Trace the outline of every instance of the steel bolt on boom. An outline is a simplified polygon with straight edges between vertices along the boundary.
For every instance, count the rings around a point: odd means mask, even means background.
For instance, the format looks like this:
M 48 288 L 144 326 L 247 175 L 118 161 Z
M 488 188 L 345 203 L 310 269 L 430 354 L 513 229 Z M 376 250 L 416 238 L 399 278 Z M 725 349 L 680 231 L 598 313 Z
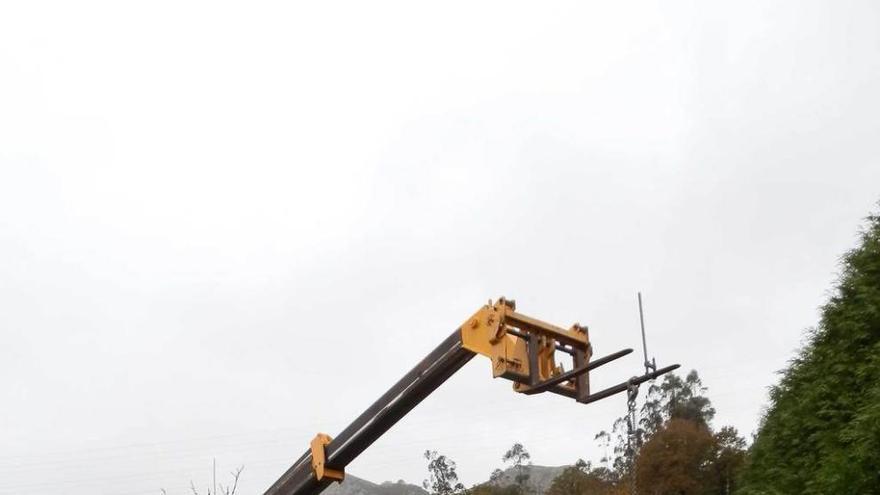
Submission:
M 594 360 L 587 327 L 575 324 L 565 329 L 516 312 L 515 302 L 502 298 L 494 303 L 490 301 L 469 318 L 437 347 L 333 439 L 322 432 L 313 439 L 308 450 L 266 491 L 264 495 L 317 495 L 333 483 L 344 480 L 346 466 L 362 453 L 409 412 L 477 354 L 491 359 L 493 376 L 512 380 L 514 391 L 528 395 L 549 392 L 575 399 L 579 403 L 588 404 L 625 391 L 631 386 L 640 384 L 678 368 L 678 364 L 652 370 L 614 386 L 591 393 L 589 375 L 590 371 L 630 353 L 633 349 L 625 349 Z M 556 350 L 571 356 L 572 368 L 567 372 L 556 362 Z

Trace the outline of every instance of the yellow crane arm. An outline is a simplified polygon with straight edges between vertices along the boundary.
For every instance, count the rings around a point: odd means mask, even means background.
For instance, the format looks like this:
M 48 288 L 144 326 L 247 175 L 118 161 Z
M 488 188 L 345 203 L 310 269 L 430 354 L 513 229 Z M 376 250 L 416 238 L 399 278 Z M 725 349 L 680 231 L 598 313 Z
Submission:
M 492 364 L 493 376 L 511 380 L 515 391 L 528 395 L 549 392 L 572 398 L 581 403 L 587 404 L 624 391 L 631 387 L 678 368 L 677 364 L 653 371 L 595 393 L 590 393 L 589 371 L 630 353 L 633 349 L 625 349 L 596 360 L 590 360 L 593 354 L 587 327 L 574 324 L 567 330 L 517 312 L 514 301 L 502 298 L 484 305 L 347 427 L 334 438 L 320 432 L 313 440 L 308 450 L 266 491 L 264 495 L 317 495 L 335 481 L 343 481 L 345 467 L 418 404 L 477 354 L 488 357 Z M 571 356 L 571 369 L 567 371 L 555 361 L 557 351 Z

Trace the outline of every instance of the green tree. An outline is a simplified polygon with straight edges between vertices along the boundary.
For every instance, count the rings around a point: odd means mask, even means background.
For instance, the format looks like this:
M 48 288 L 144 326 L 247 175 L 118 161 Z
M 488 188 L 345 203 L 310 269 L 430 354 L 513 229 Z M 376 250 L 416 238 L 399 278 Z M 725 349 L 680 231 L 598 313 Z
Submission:
M 658 494 L 684 494 L 729 495 L 736 486 L 736 478 L 743 466 L 745 455 L 745 441 L 732 426 L 721 428 L 716 434 L 711 425 L 716 412 L 697 372 L 693 370 L 683 377 L 669 373 L 659 382 L 648 387 L 644 404 L 640 411 L 638 428 L 630 435 L 630 426 L 626 417 L 617 419 L 610 433 L 602 431 L 595 438 L 606 445 L 613 444 L 614 457 L 612 465 L 612 476 L 604 477 L 619 489 L 629 489 L 635 481 L 639 493 Z
M 710 493 L 713 457 L 715 441 L 707 426 L 688 419 L 672 418 L 645 443 L 636 462 L 636 481 L 640 493 L 655 495 L 698 495 Z
M 465 493 L 465 487 L 459 480 L 456 470 L 456 463 L 445 456 L 429 450 L 423 454 L 428 463 L 429 478 L 423 481 L 423 487 L 430 492 L 431 495 L 456 495 Z
M 705 394 L 707 390 L 704 386 L 696 370 L 692 370 L 683 378 L 673 373 L 666 374 L 659 383 L 652 383 L 648 388 L 643 406 L 640 411 L 638 424 L 631 426 L 626 415 L 616 419 L 610 432 L 601 430 L 594 438 L 606 447 L 613 445 L 613 459 L 602 458 L 603 463 L 610 461 L 611 468 L 621 480 L 631 475 L 639 452 L 644 442 L 661 430 L 668 421 L 675 419 L 690 421 L 708 428 L 716 412 L 710 400 Z M 634 429 L 630 437 L 630 427 Z
M 499 486 L 484 484 L 472 488 L 468 493 L 468 495 L 522 495 L 519 487 L 514 485 L 506 486 Z
M 735 427 L 725 426 L 714 435 L 715 450 L 711 466 L 714 482 L 713 493 L 728 495 L 734 492 L 737 487 L 737 478 L 745 463 L 747 455 L 745 438 L 740 437 Z
M 521 443 L 517 442 L 502 456 L 502 461 L 511 465 L 516 470 L 515 478 L 515 482 L 522 493 L 526 493 L 529 474 L 525 472 L 525 466 L 530 464 L 531 456 Z
M 691 370 L 684 379 L 673 373 L 665 374 L 660 384 L 653 384 L 649 386 L 646 399 L 641 411 L 640 426 L 644 435 L 651 435 L 662 427 L 665 422 L 671 419 L 682 419 L 708 426 L 714 417 L 715 411 L 710 400 L 705 394 L 707 390 L 704 386 L 696 370 Z
M 880 352 L 880 216 L 869 216 L 858 246 L 844 256 L 837 288 L 823 308 L 818 326 L 809 332 L 804 346 L 783 372 L 779 384 L 771 388 L 770 403 L 752 447 L 739 494 L 859 494 L 880 492 Z
M 592 468 L 591 464 L 579 459 L 575 465 L 568 467 L 555 479 L 545 495 L 610 495 L 615 487 L 609 472 L 606 468 Z

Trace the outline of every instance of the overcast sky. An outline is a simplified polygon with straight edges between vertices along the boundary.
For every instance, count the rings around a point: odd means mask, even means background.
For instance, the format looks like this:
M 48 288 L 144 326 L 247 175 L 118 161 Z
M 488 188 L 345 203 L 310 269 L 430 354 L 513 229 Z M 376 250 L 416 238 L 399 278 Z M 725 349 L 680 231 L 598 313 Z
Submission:
M 597 355 L 639 345 L 636 291 L 644 291 L 650 350 L 661 364 L 676 362 L 699 371 L 718 411 L 715 426 L 734 425 L 746 436 L 754 431 L 775 373 L 791 358 L 833 286 L 841 254 L 855 245 L 861 221 L 880 197 L 880 6 L 869 1 L 447 2 L 3 2 L 0 14 L 0 494 L 63 492 L 70 495 L 186 493 L 190 480 L 207 487 L 215 456 L 220 474 L 244 464 L 243 493 L 262 493 L 303 451 L 318 430 L 334 435 L 489 298 L 512 296 L 522 312 L 562 325 L 588 323 Z M 592 438 L 626 410 L 623 396 L 585 407 L 557 396 L 516 396 L 504 380 L 492 381 L 489 362 L 479 356 L 349 467 L 350 473 L 373 480 L 425 478 L 424 449 L 437 449 L 455 459 L 467 484 L 486 479 L 510 443 L 522 441 L 537 464 L 556 465 L 604 455 Z M 594 387 L 613 384 L 640 371 L 636 354 L 593 374 Z

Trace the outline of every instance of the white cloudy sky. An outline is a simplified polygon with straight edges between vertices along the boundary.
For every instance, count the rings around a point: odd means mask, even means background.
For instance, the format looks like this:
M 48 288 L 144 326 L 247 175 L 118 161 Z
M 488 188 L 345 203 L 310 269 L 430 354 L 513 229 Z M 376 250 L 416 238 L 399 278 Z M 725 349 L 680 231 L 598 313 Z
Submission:
M 214 457 L 222 474 L 244 463 L 243 493 L 260 493 L 301 453 L 317 430 L 334 434 L 491 296 L 515 297 L 521 311 L 566 326 L 576 320 L 590 325 L 598 355 L 638 344 L 636 290 L 645 292 L 650 351 L 660 360 L 698 369 L 718 410 L 716 423 L 754 432 L 767 389 L 817 317 L 837 273 L 839 256 L 854 244 L 861 220 L 880 200 L 880 9 L 874 1 L 441 2 L 10 2 L 0 8 L 0 494 L 56 493 L 183 494 L 190 482 L 208 483 Z M 510 443 L 521 440 L 541 465 L 602 456 L 592 437 L 625 410 L 621 396 L 586 408 L 555 396 L 517 397 L 477 358 L 348 468 L 351 473 L 374 480 L 424 478 L 423 450 L 433 447 L 455 458 L 468 484 L 486 478 Z M 594 375 L 598 387 L 637 373 L 641 359 L 635 355 Z

